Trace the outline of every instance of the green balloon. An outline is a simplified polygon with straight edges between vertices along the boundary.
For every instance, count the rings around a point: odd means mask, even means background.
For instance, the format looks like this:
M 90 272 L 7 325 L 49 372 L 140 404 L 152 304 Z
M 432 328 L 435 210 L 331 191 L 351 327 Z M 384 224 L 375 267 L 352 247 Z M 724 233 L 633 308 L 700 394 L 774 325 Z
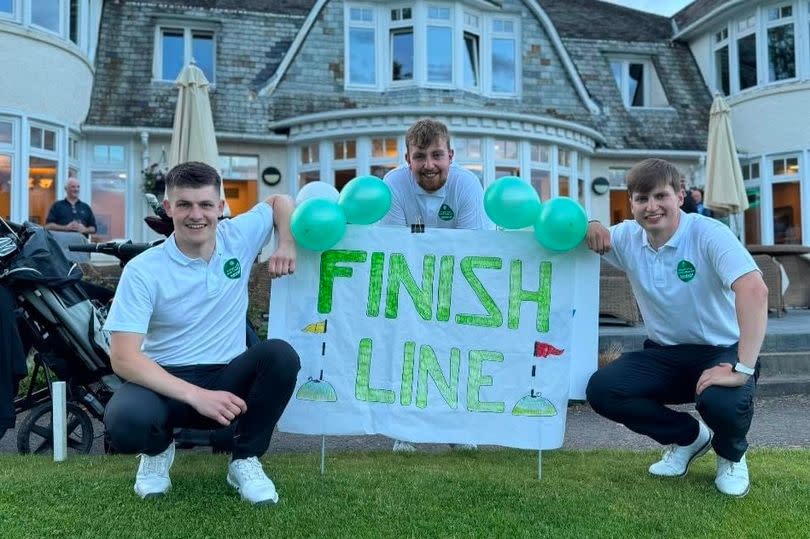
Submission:
M 383 218 L 389 212 L 392 197 L 389 187 L 380 179 L 375 176 L 361 176 L 350 180 L 341 191 L 338 202 L 344 213 L 348 222 L 355 224 L 372 224 Z
M 495 181 L 488 187 L 484 195 L 484 209 L 491 220 L 497 225 L 506 229 L 519 229 L 531 226 L 536 220 L 541 204 L 537 193 L 531 185 L 514 176 L 506 176 Z
M 577 201 L 567 197 L 556 197 L 542 204 L 540 211 L 534 226 L 534 235 L 538 242 L 545 248 L 552 251 L 564 252 L 573 249 L 584 239 L 587 231 L 588 221 L 585 211 Z
M 346 230 L 346 218 L 338 204 L 332 201 L 325 199 L 312 198 L 305 201 L 296 207 L 291 217 L 291 232 L 298 245 L 313 251 L 323 251 L 331 248 L 342 239 Z

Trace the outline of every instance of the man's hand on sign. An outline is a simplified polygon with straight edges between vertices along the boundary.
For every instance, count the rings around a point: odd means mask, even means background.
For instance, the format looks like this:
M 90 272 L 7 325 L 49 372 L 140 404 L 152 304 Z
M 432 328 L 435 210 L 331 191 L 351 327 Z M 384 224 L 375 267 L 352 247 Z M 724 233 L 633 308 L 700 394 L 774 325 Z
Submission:
M 611 239 L 609 230 L 596 220 L 589 222 L 586 234 L 586 241 L 589 248 L 593 251 L 600 255 L 603 255 L 611 250 Z

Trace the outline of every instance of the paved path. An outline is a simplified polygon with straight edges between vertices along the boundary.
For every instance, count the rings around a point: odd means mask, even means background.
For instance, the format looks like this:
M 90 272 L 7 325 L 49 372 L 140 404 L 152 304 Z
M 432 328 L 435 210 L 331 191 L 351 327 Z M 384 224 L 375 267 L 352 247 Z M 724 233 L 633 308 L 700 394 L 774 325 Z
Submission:
M 755 405 L 755 413 L 749 437 L 750 447 L 810 447 L 810 396 L 804 395 L 759 398 Z M 586 405 L 573 405 L 569 409 L 564 449 L 577 449 L 615 448 L 633 450 L 646 450 L 660 447 L 653 441 L 597 415 Z M 392 441 L 382 436 L 332 436 L 327 438 L 327 452 L 390 450 Z M 271 444 L 270 453 L 283 453 L 320 452 L 321 437 L 277 433 Z M 16 432 L 10 429 L 0 441 L 0 453 L 16 452 Z M 426 444 L 421 448 L 432 451 L 446 451 L 447 445 Z M 96 442 L 93 451 L 97 455 L 102 452 L 100 440 Z M 97 425 L 97 433 L 101 433 L 101 426 Z M 18 416 L 18 424 L 23 418 Z M 691 409 L 686 405 L 682 409 Z

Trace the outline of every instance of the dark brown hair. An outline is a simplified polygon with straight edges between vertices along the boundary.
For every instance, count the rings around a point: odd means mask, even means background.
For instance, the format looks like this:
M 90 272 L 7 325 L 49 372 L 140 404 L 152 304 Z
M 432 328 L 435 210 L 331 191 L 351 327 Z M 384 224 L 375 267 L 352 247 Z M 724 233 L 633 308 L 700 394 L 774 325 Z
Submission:
M 221 184 L 221 179 L 216 169 L 205 163 L 195 161 L 191 161 L 175 165 L 166 175 L 165 179 L 166 189 L 186 187 L 195 188 L 199 188 L 207 186 L 214 186 L 218 191 Z
M 681 189 L 681 172 L 671 163 L 663 159 L 651 158 L 640 162 L 631 168 L 627 175 L 627 186 L 628 194 L 631 196 L 635 193 L 647 194 L 656 188 L 663 185 L 667 185 L 671 186 L 676 194 L 680 193 Z
M 429 146 L 439 139 L 444 139 L 447 145 L 447 149 L 450 150 L 450 136 L 447 128 L 445 124 L 439 121 L 427 118 L 423 118 L 414 123 L 408 130 L 405 137 L 406 145 L 406 151 L 409 152 L 412 147 L 423 149 Z

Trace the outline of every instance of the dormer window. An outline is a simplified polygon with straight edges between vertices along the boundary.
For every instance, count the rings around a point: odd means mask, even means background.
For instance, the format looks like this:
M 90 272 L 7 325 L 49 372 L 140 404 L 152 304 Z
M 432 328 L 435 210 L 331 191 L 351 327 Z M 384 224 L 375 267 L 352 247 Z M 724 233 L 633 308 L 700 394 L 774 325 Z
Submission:
M 158 26 L 157 30 L 153 68 L 153 79 L 159 81 L 167 81 L 174 82 L 184 67 L 192 61 L 202 70 L 210 84 L 215 84 L 215 35 L 212 29 L 194 27 L 176 24 Z
M 346 74 L 345 86 L 347 90 L 383 91 L 403 87 L 423 87 L 466 90 L 486 95 L 512 97 L 519 93 L 520 58 L 518 51 L 520 19 L 499 13 L 473 10 L 466 2 L 436 2 L 424 0 L 401 5 L 386 2 L 350 3 L 345 6 Z
M 649 59 L 637 58 L 613 58 L 610 62 L 612 72 L 622 97 L 622 100 L 626 108 L 654 107 L 665 107 L 669 105 L 662 86 L 652 63 Z

